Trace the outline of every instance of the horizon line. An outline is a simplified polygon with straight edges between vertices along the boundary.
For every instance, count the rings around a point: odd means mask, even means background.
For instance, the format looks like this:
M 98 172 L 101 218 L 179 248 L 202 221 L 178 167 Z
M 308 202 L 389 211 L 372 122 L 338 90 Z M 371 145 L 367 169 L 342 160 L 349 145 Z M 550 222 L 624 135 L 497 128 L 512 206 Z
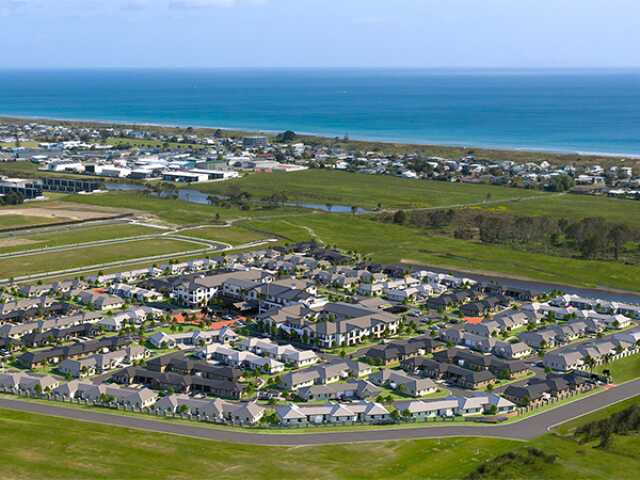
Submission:
M 0 71 L 39 71 L 108 70 L 378 70 L 401 71 L 505 71 L 509 72 L 528 71 L 625 71 L 640 70 L 640 65 L 634 66 L 532 66 L 527 67 L 479 66 L 356 66 L 225 66 L 188 66 L 184 65 L 170 66 L 101 66 L 97 65 L 87 66 L 5 66 L 0 66 Z

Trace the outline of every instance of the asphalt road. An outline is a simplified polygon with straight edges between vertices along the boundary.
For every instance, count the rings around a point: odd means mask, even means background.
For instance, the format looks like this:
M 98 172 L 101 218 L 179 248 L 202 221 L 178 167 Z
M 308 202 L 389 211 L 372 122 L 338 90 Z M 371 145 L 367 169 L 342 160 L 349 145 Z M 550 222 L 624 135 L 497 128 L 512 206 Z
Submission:
M 10 399 L 0 399 L 0 408 L 5 408 L 78 420 L 103 424 L 226 442 L 270 446 L 294 446 L 417 439 L 465 436 L 476 436 L 502 438 L 517 440 L 528 440 L 544 434 L 549 428 L 577 417 L 587 414 L 611 404 L 640 394 L 640 379 L 604 391 L 508 425 L 487 426 L 451 424 L 434 427 L 419 426 L 408 428 L 394 429 L 390 427 L 385 429 L 330 432 L 292 433 L 271 433 L 265 434 L 239 430 L 206 428 L 201 426 L 172 423 L 138 417 L 131 417 L 88 410 L 61 407 L 54 404 L 35 403 Z

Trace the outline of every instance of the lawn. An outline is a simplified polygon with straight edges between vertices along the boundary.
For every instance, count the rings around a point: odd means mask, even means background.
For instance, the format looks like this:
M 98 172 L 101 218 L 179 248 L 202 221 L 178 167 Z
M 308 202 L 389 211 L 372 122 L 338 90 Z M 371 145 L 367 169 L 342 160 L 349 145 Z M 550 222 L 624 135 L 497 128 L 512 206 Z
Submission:
M 269 236 L 247 229 L 241 226 L 234 226 L 230 227 L 211 227 L 188 230 L 181 231 L 180 235 L 190 236 L 191 237 L 223 242 L 235 245 L 243 244 L 268 238 Z
M 117 239 L 157 233 L 161 233 L 161 230 L 138 225 L 126 224 L 116 224 L 112 225 L 107 225 L 86 227 L 82 227 L 33 235 L 15 235 L 9 238 L 0 238 L 0 253 L 5 253 L 51 247 L 62 246 L 72 244 L 104 240 Z
M 566 258 L 522 251 L 499 245 L 491 245 L 439 236 L 430 236 L 425 231 L 414 228 L 381 223 L 359 216 L 318 214 L 313 216 L 266 220 L 255 219 L 241 224 L 264 233 L 269 232 L 276 233 L 290 241 L 299 241 L 314 236 L 328 244 L 370 255 L 376 261 L 390 263 L 401 261 L 481 273 L 498 274 L 547 282 L 588 287 L 605 287 L 639 291 L 640 267 L 611 262 Z
M 20 227 L 35 225 L 42 225 L 62 221 L 58 218 L 51 218 L 34 216 L 13 214 L 3 215 L 0 214 L 0 229 Z
M 619 359 L 604 365 L 597 366 L 594 370 L 595 373 L 600 373 L 608 369 L 611 373 L 613 383 L 622 383 L 640 377 L 640 355 L 633 355 L 625 358 Z
M 251 193 L 253 197 L 262 198 L 277 192 L 284 192 L 290 200 L 310 203 L 355 206 L 366 208 L 376 208 L 380 203 L 383 208 L 440 207 L 483 202 L 488 199 L 495 201 L 534 196 L 547 196 L 544 193 L 519 189 L 486 185 L 478 185 L 406 179 L 388 176 L 359 174 L 328 170 L 317 169 L 298 172 L 250 174 L 240 179 L 217 183 L 200 184 L 193 187 L 204 192 L 223 194 L 234 184 Z
M 70 195 L 65 197 L 64 201 L 80 204 L 114 208 L 137 212 L 143 214 L 150 214 L 166 222 L 179 225 L 193 225 L 210 224 L 217 222 L 216 213 L 220 215 L 220 220 L 228 220 L 240 218 L 250 218 L 264 216 L 285 216 L 296 213 L 300 213 L 300 209 L 250 210 L 242 210 L 238 208 L 225 208 L 191 203 L 175 199 L 163 199 L 142 193 L 136 192 L 110 192 L 101 194 L 85 195 Z
M 3 479 L 41 478 L 54 479 L 86 478 L 97 479 L 190 479 L 195 478 L 236 479 L 240 478 L 285 479 L 311 478 L 316 479 L 411 479 L 418 478 L 459 479 L 472 470 L 480 460 L 513 448 L 518 442 L 502 440 L 465 438 L 308 447 L 263 447 L 230 444 L 119 428 L 0 409 L 0 437 L 5 440 L 0 451 L 0 467 Z
M 640 397 L 635 397 L 611 405 L 585 416 L 567 422 L 554 428 L 553 431 L 561 435 L 565 435 L 572 434 L 579 427 L 588 423 L 604 419 L 633 405 L 640 403 Z
M 483 438 L 452 438 L 306 447 L 265 447 L 224 443 L 102 425 L 9 410 L 0 410 L 0 437 L 5 440 L 0 451 L 0 468 L 5 479 L 41 478 L 54 479 L 88 478 L 95 479 L 159 479 L 226 478 L 293 479 L 305 478 L 324 479 L 462 479 L 481 464 L 491 465 L 495 458 L 509 452 L 521 452 L 530 447 L 540 449 L 547 455 L 556 455 L 555 462 L 511 463 L 491 479 L 555 480 L 572 479 L 635 479 L 640 468 L 640 444 L 636 435 L 615 436 L 612 446 L 606 450 L 594 448 L 594 444 L 579 445 L 570 435 L 577 426 L 604 418 L 640 401 L 637 396 L 557 427 L 553 432 L 528 442 Z
M 152 240 L 141 240 L 115 244 L 75 249 L 52 254 L 47 253 L 4 259 L 0 260 L 0 278 L 17 277 L 32 274 L 84 267 L 90 265 L 94 265 L 159 255 L 183 252 L 202 248 L 202 246 L 182 241 L 163 239 L 156 239 Z

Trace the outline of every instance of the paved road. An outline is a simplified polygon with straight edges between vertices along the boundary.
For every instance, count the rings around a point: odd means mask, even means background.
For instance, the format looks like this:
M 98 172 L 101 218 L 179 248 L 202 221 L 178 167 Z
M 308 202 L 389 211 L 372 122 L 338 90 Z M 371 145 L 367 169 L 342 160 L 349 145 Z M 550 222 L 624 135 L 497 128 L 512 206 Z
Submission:
M 234 443 L 274 446 L 294 446 L 399 440 L 464 436 L 478 436 L 522 440 L 528 440 L 543 434 L 551 427 L 625 399 L 640 395 L 640 380 L 635 380 L 528 418 L 513 424 L 493 426 L 464 425 L 456 424 L 433 427 L 414 427 L 410 428 L 330 432 L 324 433 L 279 433 L 265 434 L 248 431 L 216 429 L 193 425 L 178 424 L 137 417 L 129 417 L 95 411 L 61 407 L 54 404 L 35 403 L 10 399 L 0 399 L 0 407 L 29 412 L 104 424 Z

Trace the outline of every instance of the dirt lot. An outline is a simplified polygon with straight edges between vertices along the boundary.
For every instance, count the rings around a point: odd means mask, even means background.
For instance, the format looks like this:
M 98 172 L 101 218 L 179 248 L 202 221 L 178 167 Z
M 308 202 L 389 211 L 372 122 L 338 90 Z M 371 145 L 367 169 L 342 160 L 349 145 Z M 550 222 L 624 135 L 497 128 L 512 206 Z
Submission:
M 18 215 L 54 219 L 62 221 L 67 221 L 88 220 L 100 218 L 106 218 L 122 213 L 114 209 L 94 207 L 62 205 L 60 204 L 51 203 L 45 205 L 39 206 L 35 204 L 29 204 L 19 208 L 4 208 L 0 209 L 0 216 L 11 215 Z

